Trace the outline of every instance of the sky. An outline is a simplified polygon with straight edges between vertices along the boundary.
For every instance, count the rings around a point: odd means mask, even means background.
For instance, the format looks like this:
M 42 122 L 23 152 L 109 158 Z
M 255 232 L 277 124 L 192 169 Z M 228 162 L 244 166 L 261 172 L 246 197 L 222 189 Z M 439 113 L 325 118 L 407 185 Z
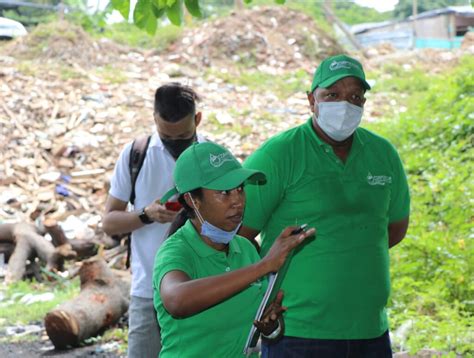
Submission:
M 393 10 L 394 6 L 398 3 L 398 0 L 356 0 L 355 2 L 360 5 L 373 8 L 381 12 L 392 10 Z

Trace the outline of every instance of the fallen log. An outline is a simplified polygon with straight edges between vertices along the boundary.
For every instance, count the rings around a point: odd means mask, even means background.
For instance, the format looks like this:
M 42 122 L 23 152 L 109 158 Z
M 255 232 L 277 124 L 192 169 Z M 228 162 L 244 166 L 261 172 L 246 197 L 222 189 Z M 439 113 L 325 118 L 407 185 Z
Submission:
M 14 248 L 8 262 L 8 267 L 5 280 L 8 284 L 22 279 L 26 269 L 27 259 L 31 260 L 38 256 L 42 261 L 46 263 L 46 269 L 50 271 L 61 270 L 65 259 L 70 259 L 75 257 L 76 253 L 72 250 L 70 245 L 62 245 L 56 248 L 42 236 L 38 232 L 34 225 L 26 223 L 18 223 L 14 224 L 0 224 L 0 242 L 13 244 Z
M 80 260 L 91 257 L 97 254 L 98 249 L 99 245 L 95 241 L 89 240 L 83 240 L 77 239 L 71 240 L 67 239 L 65 234 L 61 227 L 55 219 L 49 218 L 43 221 L 43 225 L 46 232 L 50 234 L 54 246 L 57 247 L 67 244 L 69 244 L 74 252 L 77 254 L 76 259 Z
M 84 261 L 79 273 L 81 284 L 81 291 L 78 296 L 62 304 L 48 313 L 44 320 L 46 331 L 54 346 L 58 349 L 77 346 L 87 338 L 97 335 L 116 322 L 127 311 L 129 303 L 129 290 L 130 284 L 116 276 L 107 266 L 104 260 L 99 257 L 95 257 Z
M 3 257 L 6 263 L 8 261 L 10 257 L 13 252 L 15 245 L 12 243 L 5 242 L 5 243 L 0 242 L 0 254 L 1 254 L 5 255 Z

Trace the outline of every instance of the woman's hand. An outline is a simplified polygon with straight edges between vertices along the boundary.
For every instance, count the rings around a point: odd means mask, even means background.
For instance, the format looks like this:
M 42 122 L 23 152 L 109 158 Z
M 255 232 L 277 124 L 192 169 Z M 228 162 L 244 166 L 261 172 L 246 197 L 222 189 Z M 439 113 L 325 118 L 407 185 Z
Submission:
M 262 260 L 268 267 L 268 272 L 276 272 L 284 263 L 289 253 L 295 248 L 299 245 L 307 238 L 315 234 L 316 230 L 312 228 L 297 234 L 291 235 L 291 231 L 298 229 L 298 227 L 286 227 L 280 235 L 275 241 L 266 256 Z
M 283 298 L 283 291 L 280 290 L 277 295 L 275 299 L 266 309 L 262 317 L 262 321 L 254 321 L 254 324 L 257 328 L 263 335 L 267 336 L 276 330 L 278 326 L 278 322 L 280 321 L 280 328 L 282 329 L 283 320 L 282 315 L 287 308 L 281 305 Z

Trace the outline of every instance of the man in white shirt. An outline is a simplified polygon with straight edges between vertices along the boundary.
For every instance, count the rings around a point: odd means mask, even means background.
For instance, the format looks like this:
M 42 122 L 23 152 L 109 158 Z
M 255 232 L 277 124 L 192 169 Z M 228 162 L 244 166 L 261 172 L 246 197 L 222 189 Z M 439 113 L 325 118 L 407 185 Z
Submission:
M 158 88 L 155 93 L 154 118 L 157 130 L 151 137 L 143 164 L 136 180 L 134 210 L 128 212 L 127 207 L 131 196 L 132 184 L 129 165 L 132 142 L 128 143 L 122 151 L 116 164 L 103 219 L 103 229 L 109 235 L 116 235 L 131 232 L 131 264 L 132 280 L 129 313 L 128 357 L 157 357 L 161 348 L 159 328 L 153 305 L 152 272 L 155 255 L 166 236 L 170 224 L 176 216 L 176 212 L 166 208 L 159 200 L 173 184 L 172 175 L 176 160 L 185 149 L 198 139 L 196 129 L 201 120 L 201 112 L 196 112 L 196 102 L 199 98 L 191 88 L 177 83 L 171 83 Z

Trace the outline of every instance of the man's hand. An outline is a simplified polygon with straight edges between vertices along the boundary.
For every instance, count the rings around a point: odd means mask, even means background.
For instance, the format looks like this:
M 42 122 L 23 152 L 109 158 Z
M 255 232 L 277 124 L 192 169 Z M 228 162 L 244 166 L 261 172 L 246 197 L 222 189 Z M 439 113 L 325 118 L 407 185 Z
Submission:
M 175 218 L 177 216 L 178 212 L 167 210 L 164 205 L 161 204 L 159 200 L 155 200 L 155 201 L 145 208 L 145 212 L 148 217 L 155 222 L 164 223 L 172 222 Z

